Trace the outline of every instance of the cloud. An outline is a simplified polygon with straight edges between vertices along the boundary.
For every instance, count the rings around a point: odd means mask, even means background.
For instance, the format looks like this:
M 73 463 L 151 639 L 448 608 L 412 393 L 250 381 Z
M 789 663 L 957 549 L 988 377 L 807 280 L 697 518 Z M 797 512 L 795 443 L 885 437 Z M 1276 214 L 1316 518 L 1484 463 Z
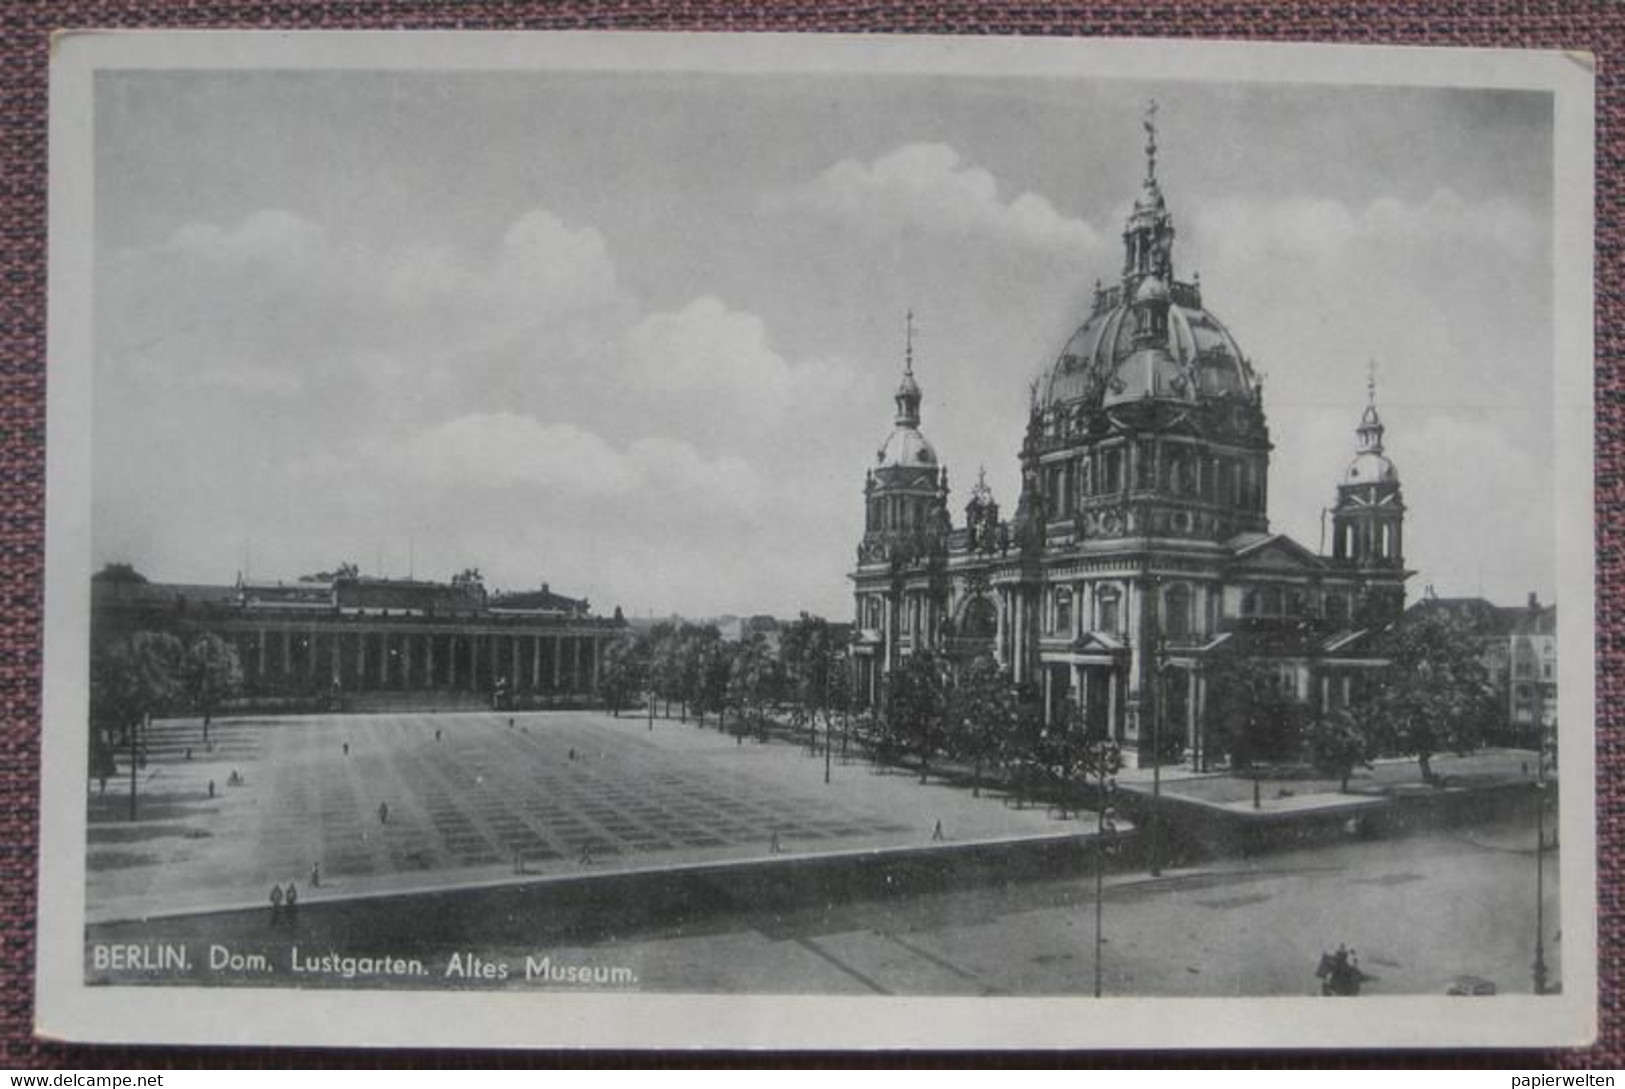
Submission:
M 942 143 L 911 143 L 898 148 L 868 164 L 849 159 L 833 164 L 809 182 L 793 190 L 767 198 L 764 204 L 770 210 L 806 209 L 824 218 L 868 230 L 910 228 L 935 235 L 966 235 L 1037 250 L 1071 252 L 1095 249 L 1103 243 L 1102 235 L 1087 222 L 1061 215 L 1045 197 L 1029 192 L 1004 200 L 996 178 L 986 169 L 966 162 L 955 148 Z
M 639 438 L 620 450 L 592 431 L 570 422 L 544 423 L 532 417 L 510 412 L 468 414 L 444 422 L 407 440 L 369 443 L 365 454 L 374 469 L 409 482 L 462 491 L 533 490 L 573 500 L 612 499 L 618 504 L 636 503 L 638 494 L 699 496 L 725 509 L 748 511 L 759 500 L 760 484 L 752 467 L 735 457 L 708 458 L 687 442 L 658 438 Z
M 410 244 L 378 247 L 339 238 L 323 226 L 281 209 L 262 209 L 227 227 L 205 222 L 187 224 L 156 245 L 119 251 L 109 256 L 99 298 L 98 356 L 114 376 L 121 369 L 181 381 L 199 381 L 221 392 L 284 397 L 300 390 L 334 392 L 334 384 L 358 380 L 374 389 L 399 388 L 402 378 L 432 374 L 519 339 L 552 340 L 542 335 L 620 301 L 615 270 L 602 235 L 590 226 L 571 225 L 545 209 L 525 212 L 484 249 Z M 394 361 L 388 368 L 374 365 L 380 358 Z
M 731 309 L 715 297 L 701 296 L 677 311 L 650 314 L 630 329 L 625 337 L 629 368 L 640 389 L 652 392 L 663 409 L 679 409 L 707 429 L 716 428 L 753 431 L 779 424 L 790 409 L 806 416 L 830 407 L 856 382 L 855 369 L 841 361 L 825 359 L 793 364 L 770 346 L 766 322 L 751 312 Z
M 1217 258 L 1239 264 L 1277 258 L 1335 260 L 1354 248 L 1383 250 L 1429 248 L 1454 255 L 1460 247 L 1492 250 L 1518 261 L 1537 256 L 1546 241 L 1546 229 L 1531 211 L 1502 197 L 1470 202 L 1451 189 L 1439 189 L 1419 203 L 1384 196 L 1357 208 L 1337 199 L 1301 196 L 1266 203 L 1253 198 L 1234 197 L 1197 203 L 1194 209 L 1193 229 L 1205 259 Z

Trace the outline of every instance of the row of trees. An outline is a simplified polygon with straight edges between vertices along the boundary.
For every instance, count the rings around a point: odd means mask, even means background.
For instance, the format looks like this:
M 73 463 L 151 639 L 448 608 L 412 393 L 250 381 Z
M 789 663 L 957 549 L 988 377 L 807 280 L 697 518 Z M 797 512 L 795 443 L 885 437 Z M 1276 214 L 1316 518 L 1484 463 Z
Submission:
M 1444 752 L 1465 753 L 1479 747 L 1498 716 L 1494 690 L 1475 641 L 1456 621 L 1440 613 L 1403 622 L 1384 633 L 1348 704 L 1322 712 L 1317 701 L 1301 702 L 1275 669 L 1238 655 L 1217 655 L 1201 664 L 1205 693 L 1201 726 L 1207 758 L 1219 757 L 1242 769 L 1269 763 L 1309 763 L 1346 786 L 1355 769 L 1383 756 L 1416 757 L 1423 780 L 1434 781 L 1431 758 Z M 875 743 L 884 759 L 912 750 L 924 778 L 933 759 L 946 757 L 972 767 L 978 784 L 986 767 L 1001 767 L 1009 778 L 1041 773 L 1062 782 L 1071 781 L 1090 739 L 1105 733 L 1104 723 L 1086 723 L 1076 705 L 1066 702 L 1046 728 L 1041 697 L 1034 687 L 1013 687 L 990 659 L 977 660 L 954 677 L 944 661 L 926 653 L 904 659 L 890 677 L 886 708 Z M 1176 758 L 1186 740 L 1183 724 L 1163 731 L 1163 759 Z M 1153 700 L 1171 686 L 1156 686 Z
M 1463 754 L 1479 747 L 1497 722 L 1498 710 L 1493 684 L 1474 638 L 1461 624 L 1442 612 L 1405 620 L 1384 633 L 1374 647 L 1373 663 L 1359 679 L 1348 703 L 1322 713 L 1317 702 L 1303 703 L 1283 687 L 1279 675 L 1251 660 L 1221 656 L 1202 665 L 1207 690 L 1203 725 L 1208 746 L 1241 768 L 1267 762 L 1307 761 L 1346 786 L 1354 770 L 1378 757 L 1415 757 L 1423 780 L 1433 781 L 1432 757 L 1447 752 Z
M 90 686 L 90 775 L 103 783 L 116 772 L 116 752 L 128 749 L 132 779 L 131 814 L 134 819 L 134 775 L 141 761 L 141 727 L 152 717 L 189 711 L 202 717 L 202 742 L 207 745 L 213 712 L 242 689 L 243 672 L 236 648 L 214 633 L 200 633 L 188 644 L 169 632 L 139 631 L 100 642 L 92 648 Z
M 724 641 L 715 626 L 662 623 L 646 633 L 626 632 L 606 649 L 600 680 L 600 695 L 616 714 L 649 694 L 662 703 L 668 716 L 674 703 L 682 720 L 692 714 L 702 722 L 714 713 L 722 729 L 731 713 L 742 730 L 751 724 L 763 726 L 771 710 L 784 709 L 797 727 L 806 729 L 810 745 L 815 744 L 820 727 L 827 733 L 849 705 L 844 646 L 837 629 L 821 618 L 804 614 L 785 628 L 776 651 L 761 634 L 736 642 Z

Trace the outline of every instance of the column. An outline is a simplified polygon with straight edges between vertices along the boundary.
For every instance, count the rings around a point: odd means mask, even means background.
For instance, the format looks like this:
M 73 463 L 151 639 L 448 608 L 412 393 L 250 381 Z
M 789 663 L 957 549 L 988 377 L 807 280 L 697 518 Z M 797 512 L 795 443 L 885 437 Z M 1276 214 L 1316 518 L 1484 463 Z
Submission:
M 996 618 L 996 636 L 995 645 L 996 657 L 1000 666 L 1006 666 L 1008 662 L 1008 654 L 1006 644 L 1008 625 L 1006 614 L 1007 595 L 1003 587 L 995 590 Z
M 259 684 L 264 685 L 266 678 L 266 646 L 267 632 L 262 626 L 256 631 L 257 651 L 257 680 Z
M 425 686 L 432 689 L 437 687 L 435 655 L 435 633 L 431 632 L 426 634 L 424 638 L 425 646 Z
M 599 666 L 602 644 L 600 640 L 595 637 L 590 642 L 589 652 L 590 656 L 590 690 L 596 692 L 599 684 Z
M 412 667 L 412 647 L 414 636 L 410 633 L 404 633 L 402 639 L 403 687 L 410 690 L 413 686 Z
M 1041 667 L 1044 708 L 1044 722 L 1046 726 L 1053 725 L 1053 670 L 1047 667 Z
M 471 692 L 478 689 L 478 672 L 479 650 L 481 639 L 479 633 L 471 633 L 469 637 L 469 654 L 470 658 L 468 687 Z
M 1198 763 L 1198 725 L 1199 721 L 1198 708 L 1198 689 L 1197 672 L 1194 666 L 1187 671 L 1188 684 L 1187 691 L 1187 748 L 1191 751 L 1194 763 Z
M 366 689 L 366 631 L 357 631 L 356 636 L 357 643 L 356 666 L 356 680 L 358 689 Z
M 285 682 L 292 680 L 292 658 L 291 651 L 293 634 L 291 629 L 284 629 L 282 633 L 282 678 Z
M 457 678 L 456 671 L 458 647 L 458 635 L 454 632 L 447 635 L 447 676 L 446 689 L 455 690 Z
M 553 671 L 551 679 L 551 690 L 558 691 L 562 689 L 563 665 L 563 641 L 562 636 L 556 634 L 553 638 Z
M 519 687 L 520 673 L 520 662 L 519 639 L 517 635 L 510 634 L 509 638 L 511 667 L 508 680 L 510 693 L 517 691 Z
M 1114 739 L 1119 738 L 1117 704 L 1118 676 L 1119 672 L 1115 666 L 1108 671 L 1107 692 L 1107 709 L 1108 735 Z
M 541 686 L 541 676 L 540 672 L 541 664 L 541 636 L 532 634 L 531 638 L 532 648 L 532 661 L 529 687 L 532 691 L 539 690 Z
M 1071 683 L 1074 700 L 1079 710 L 1079 720 L 1084 722 L 1086 731 L 1090 724 L 1088 722 L 1087 673 L 1080 664 L 1074 663 L 1071 667 Z
M 331 656 L 331 684 L 336 686 L 341 683 L 342 673 L 342 655 L 341 651 L 342 641 L 341 633 L 336 631 L 330 634 Z

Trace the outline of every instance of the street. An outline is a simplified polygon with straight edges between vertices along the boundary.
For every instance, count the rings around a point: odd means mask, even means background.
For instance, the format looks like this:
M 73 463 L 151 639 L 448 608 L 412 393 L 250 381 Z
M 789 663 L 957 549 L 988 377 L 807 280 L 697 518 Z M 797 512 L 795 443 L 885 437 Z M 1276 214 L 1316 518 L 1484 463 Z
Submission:
M 1533 827 L 1510 824 L 1298 851 L 1168 872 L 1159 880 L 1128 873 L 1108 880 L 1104 914 L 1104 993 L 1119 996 L 1292 996 L 1318 993 L 1314 971 L 1321 953 L 1345 943 L 1370 977 L 1366 994 L 1442 994 L 1459 975 L 1483 976 L 1505 993 L 1532 990 L 1535 868 Z M 1071 879 L 803 909 L 790 915 L 723 917 L 594 946 L 549 950 L 556 961 L 631 965 L 644 989 L 737 992 L 941 994 L 1088 994 L 1093 985 L 1093 881 Z M 1546 858 L 1547 959 L 1553 982 L 1561 978 L 1557 851 Z M 492 952 L 523 958 L 526 949 Z

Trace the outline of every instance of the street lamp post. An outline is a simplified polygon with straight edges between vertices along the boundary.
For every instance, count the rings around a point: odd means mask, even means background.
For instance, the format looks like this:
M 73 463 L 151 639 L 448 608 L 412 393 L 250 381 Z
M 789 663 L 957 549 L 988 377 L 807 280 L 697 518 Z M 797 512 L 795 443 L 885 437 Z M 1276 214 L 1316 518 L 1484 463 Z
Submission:
M 1542 757 L 1537 785 L 1537 823 L 1535 917 L 1535 953 L 1533 965 L 1533 988 L 1536 995 L 1546 994 L 1547 968 L 1544 955 L 1544 916 L 1543 905 L 1545 837 L 1544 830 L 1545 792 L 1544 761 Z

